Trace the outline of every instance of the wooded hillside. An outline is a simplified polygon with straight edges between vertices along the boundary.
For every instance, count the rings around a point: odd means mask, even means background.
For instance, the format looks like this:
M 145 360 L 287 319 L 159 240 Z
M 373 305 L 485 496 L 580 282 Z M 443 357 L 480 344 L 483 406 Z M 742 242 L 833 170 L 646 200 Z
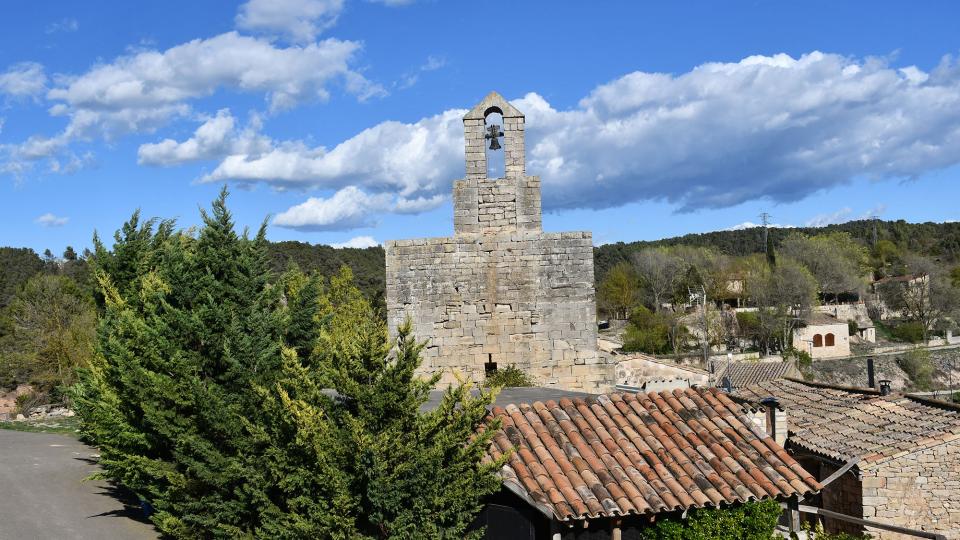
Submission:
M 867 246 L 873 245 L 874 229 L 876 225 L 876 240 L 889 240 L 898 246 L 901 250 L 939 259 L 946 263 L 960 262 L 960 222 L 950 223 L 909 223 L 903 220 L 885 221 L 860 220 L 822 227 L 782 228 L 769 228 L 769 237 L 773 247 L 778 248 L 783 240 L 792 233 L 800 233 L 812 236 L 835 232 L 846 232 Z M 740 256 L 764 252 L 763 228 L 758 227 L 747 229 L 692 234 L 652 241 L 620 242 L 605 245 L 595 248 L 595 276 L 598 283 L 610 269 L 621 262 L 629 262 L 632 254 L 645 248 L 683 245 L 715 248 L 727 255 Z

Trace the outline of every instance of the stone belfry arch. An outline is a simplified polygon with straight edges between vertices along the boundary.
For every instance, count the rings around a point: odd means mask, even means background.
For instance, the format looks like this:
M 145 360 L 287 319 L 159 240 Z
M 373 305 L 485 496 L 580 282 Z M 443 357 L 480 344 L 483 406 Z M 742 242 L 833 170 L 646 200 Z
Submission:
M 463 117 L 466 175 L 453 185 L 454 229 L 453 237 L 385 241 L 388 324 L 391 336 L 405 320 L 411 320 L 416 338 L 428 340 L 420 370 L 423 375 L 441 373 L 441 386 L 466 378 L 480 383 L 492 367 L 513 365 L 527 372 L 538 385 L 597 392 L 612 390 L 614 365 L 606 363 L 596 350 L 597 333 L 593 267 L 592 235 L 588 232 L 543 233 L 541 215 L 541 185 L 539 177 L 525 175 L 525 116 L 495 91 L 490 93 Z M 487 149 L 504 152 L 504 177 L 488 178 Z M 502 117 L 502 127 L 486 121 L 494 112 Z

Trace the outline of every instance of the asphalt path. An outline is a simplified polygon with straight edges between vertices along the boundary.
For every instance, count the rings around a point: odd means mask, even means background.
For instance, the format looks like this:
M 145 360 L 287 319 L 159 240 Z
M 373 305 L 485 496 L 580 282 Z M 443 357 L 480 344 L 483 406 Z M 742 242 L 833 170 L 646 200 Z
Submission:
M 23 432 L 0 429 L 0 540 L 116 539 L 121 540 L 155 539 L 159 537 L 150 523 L 141 521 L 136 502 L 106 482 L 83 480 L 98 470 L 96 463 L 96 450 L 67 435 Z

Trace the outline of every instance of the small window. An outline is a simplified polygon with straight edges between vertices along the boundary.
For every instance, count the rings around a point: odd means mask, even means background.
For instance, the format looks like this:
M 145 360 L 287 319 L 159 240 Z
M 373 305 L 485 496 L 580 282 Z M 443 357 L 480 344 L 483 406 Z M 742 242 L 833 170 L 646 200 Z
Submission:
M 827 333 L 825 337 L 825 346 L 831 347 L 835 345 L 835 338 L 834 334 L 831 333 Z
M 823 345 L 823 336 L 819 334 L 815 334 L 813 338 L 813 346 L 816 347 L 822 347 Z

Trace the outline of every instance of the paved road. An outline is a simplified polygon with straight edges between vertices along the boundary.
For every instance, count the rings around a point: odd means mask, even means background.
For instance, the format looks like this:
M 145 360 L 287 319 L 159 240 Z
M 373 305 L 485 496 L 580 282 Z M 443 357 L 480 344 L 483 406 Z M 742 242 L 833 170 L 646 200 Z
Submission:
M 94 539 L 127 540 L 156 539 L 157 535 L 152 526 L 134 519 L 136 512 L 126 506 L 113 488 L 104 482 L 82 480 L 97 470 L 94 457 L 97 451 L 66 435 L 22 432 L 0 429 L 0 540 L 25 540 Z

